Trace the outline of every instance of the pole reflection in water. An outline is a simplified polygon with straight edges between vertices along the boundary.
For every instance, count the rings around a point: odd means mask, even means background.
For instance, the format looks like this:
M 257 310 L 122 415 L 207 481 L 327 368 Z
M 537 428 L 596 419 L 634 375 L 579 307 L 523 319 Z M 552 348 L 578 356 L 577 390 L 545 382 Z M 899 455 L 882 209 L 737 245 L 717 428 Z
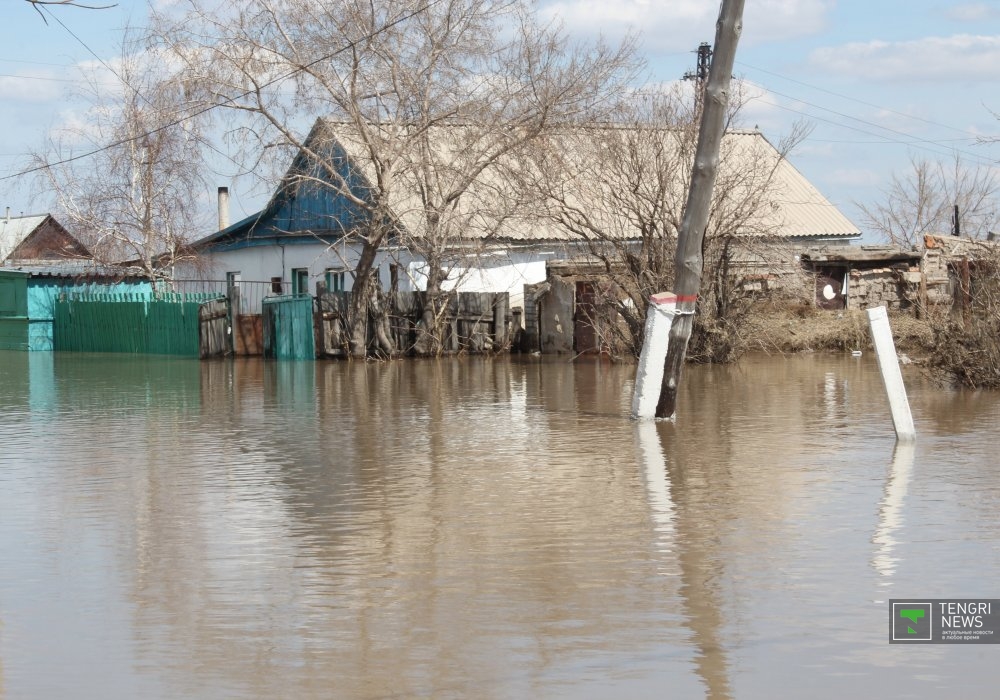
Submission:
M 875 546 L 872 562 L 877 572 L 884 578 L 879 585 L 889 586 L 900 558 L 893 553 L 897 545 L 896 534 L 903 525 L 903 508 L 912 472 L 915 453 L 915 443 L 911 441 L 897 441 L 894 450 L 878 514 L 878 523 L 872 541 Z
M 696 651 L 694 658 L 695 672 L 703 684 L 705 697 L 714 700 L 726 700 L 731 697 L 726 654 L 723 641 L 726 621 L 722 596 L 718 586 L 724 575 L 721 553 L 703 541 L 697 533 L 715 509 L 707 504 L 694 504 L 705 494 L 698 487 L 685 492 L 683 484 L 676 486 L 679 505 L 675 506 L 671 484 L 671 472 L 665 452 L 670 454 L 674 475 L 684 475 L 688 446 L 676 432 L 674 424 L 645 420 L 636 424 L 638 454 L 645 476 L 651 516 L 655 524 L 657 549 L 661 555 L 672 552 L 674 556 L 670 561 L 660 559 L 660 572 L 668 574 L 678 570 L 680 579 L 679 600 L 685 626 L 691 631 Z
M 664 455 L 656 422 L 651 420 L 637 421 L 636 432 L 639 454 L 644 470 L 651 511 L 658 535 L 658 549 L 662 552 L 668 552 L 673 548 L 675 529 L 674 522 L 675 512 Z

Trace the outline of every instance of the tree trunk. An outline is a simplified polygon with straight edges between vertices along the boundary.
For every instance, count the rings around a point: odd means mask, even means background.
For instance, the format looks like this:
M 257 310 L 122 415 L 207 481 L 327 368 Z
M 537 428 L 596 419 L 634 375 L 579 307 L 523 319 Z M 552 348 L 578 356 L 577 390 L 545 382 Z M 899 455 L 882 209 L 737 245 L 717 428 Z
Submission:
M 718 167 L 720 147 L 723 134 L 729 97 L 729 87 L 738 40 L 742 27 L 743 0 L 723 0 L 717 25 L 713 58 L 705 91 L 705 100 L 687 203 L 678 237 L 674 291 L 677 295 L 677 314 L 671 327 L 660 396 L 655 415 L 660 418 L 674 418 L 679 381 L 693 325 L 701 283 L 704 259 L 702 249 Z
M 366 240 L 362 247 L 362 251 L 354 272 L 354 283 L 352 289 L 347 321 L 349 355 L 353 358 L 364 359 L 367 354 L 367 330 L 369 303 L 373 279 L 374 265 L 377 252 L 377 247 Z
M 418 355 L 429 356 L 437 356 L 441 354 L 444 348 L 444 329 L 441 322 L 443 317 L 444 306 L 447 302 L 446 295 L 441 289 L 446 276 L 436 256 L 431 255 L 428 260 L 427 282 L 422 316 L 418 326 L 418 332 L 414 350 Z

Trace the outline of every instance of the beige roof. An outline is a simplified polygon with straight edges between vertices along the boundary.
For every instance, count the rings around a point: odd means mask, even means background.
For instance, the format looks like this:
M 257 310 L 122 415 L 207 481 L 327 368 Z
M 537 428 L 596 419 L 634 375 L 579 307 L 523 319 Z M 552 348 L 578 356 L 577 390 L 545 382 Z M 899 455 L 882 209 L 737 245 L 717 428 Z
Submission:
M 5 260 L 20 244 L 30 234 L 46 220 L 47 214 L 0 218 L 0 261 Z
M 674 212 L 683 211 L 691 160 L 680 152 L 683 146 L 677 132 L 666 129 L 647 129 L 637 141 L 638 130 L 622 127 L 600 126 L 569 129 L 544 141 L 545 151 L 534 150 L 533 157 L 504 158 L 485 169 L 448 214 L 467 240 L 494 237 L 510 241 L 576 240 L 580 239 L 547 215 L 544 200 L 520 201 L 511 174 L 537 179 L 549 163 L 572 205 L 622 238 L 639 237 L 620 205 L 622 191 L 633 185 L 623 180 L 628 173 L 611 173 L 604 164 L 627 144 L 641 143 L 639 161 L 648 160 L 648 169 L 668 163 L 662 170 L 673 173 L 669 186 Z M 723 139 L 723 156 L 716 188 L 717 221 L 740 221 L 739 234 L 813 238 L 855 238 L 860 231 L 803 176 L 757 131 L 729 131 Z M 482 156 L 484 138 L 477 126 L 435 126 L 430 133 L 429 161 L 438 193 L 461 187 L 462 179 Z M 390 201 L 394 214 L 412 236 L 423 236 L 425 211 L 420 194 L 420 183 L 409 166 L 418 158 L 407 152 L 398 152 L 401 163 Z M 315 138 L 334 137 L 369 180 L 373 182 L 376 170 L 356 127 L 327 120 L 312 133 Z M 380 148 L 387 149 L 400 142 L 401 127 L 394 127 L 395 133 L 387 134 Z M 770 174 L 764 199 L 752 200 L 763 178 Z

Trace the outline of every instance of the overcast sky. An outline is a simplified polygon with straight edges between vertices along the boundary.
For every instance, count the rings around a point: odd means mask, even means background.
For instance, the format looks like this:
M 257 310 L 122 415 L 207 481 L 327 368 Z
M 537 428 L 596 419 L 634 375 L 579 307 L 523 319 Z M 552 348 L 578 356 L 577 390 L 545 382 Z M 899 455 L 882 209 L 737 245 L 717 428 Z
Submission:
M 1000 144 L 982 145 L 976 139 L 1000 134 L 1000 61 L 1000 2 L 951 2 L 939 0 L 746 0 L 743 35 L 737 53 L 736 74 L 752 83 L 756 97 L 744 113 L 745 126 L 758 126 L 773 143 L 782 139 L 795 119 L 808 119 L 815 128 L 791 161 L 858 226 L 864 226 L 854 202 L 876 201 L 891 172 L 905 170 L 911 156 L 949 160 L 958 152 L 970 163 L 1000 167 Z M 87 47 L 106 59 L 114 59 L 126 20 L 143 23 L 145 2 L 123 0 L 113 9 L 97 11 L 65 7 L 51 9 L 66 27 L 50 19 L 48 25 L 25 1 L 5 0 L 4 41 L 0 46 L 0 175 L 14 175 L 24 164 L 23 153 L 43 145 L 47 130 L 73 117 L 73 104 L 66 100 L 66 91 L 77 78 L 76 64 L 94 60 Z M 706 0 L 560 0 L 542 3 L 543 14 L 560 17 L 568 30 L 581 36 L 619 37 L 629 31 L 639 31 L 653 82 L 674 81 L 693 68 L 698 42 L 712 42 L 719 4 Z M 30 201 L 21 177 L 0 181 L 1 202 L 15 213 L 46 209 L 44 198 Z M 221 173 L 217 184 L 233 187 L 233 221 L 254 212 L 267 196 L 243 181 L 231 182 Z

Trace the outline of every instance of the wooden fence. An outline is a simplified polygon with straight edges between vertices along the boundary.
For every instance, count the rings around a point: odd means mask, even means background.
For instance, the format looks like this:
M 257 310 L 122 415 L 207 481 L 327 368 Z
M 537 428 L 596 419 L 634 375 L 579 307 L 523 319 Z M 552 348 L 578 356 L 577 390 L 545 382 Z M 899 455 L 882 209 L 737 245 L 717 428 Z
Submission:
M 509 349 L 512 324 L 508 293 L 490 293 L 460 292 L 449 294 L 443 324 L 445 331 L 443 346 L 446 352 L 455 353 L 461 352 L 476 353 L 505 351 Z M 321 290 L 318 299 L 317 347 L 319 355 L 345 356 L 348 338 L 346 324 L 351 292 L 329 292 Z M 423 315 L 425 292 L 399 292 L 387 296 L 389 326 L 388 333 L 399 354 L 411 354 L 417 338 L 418 323 Z M 370 316 L 366 321 L 366 336 L 368 347 L 373 350 L 377 345 L 375 330 L 376 319 Z

